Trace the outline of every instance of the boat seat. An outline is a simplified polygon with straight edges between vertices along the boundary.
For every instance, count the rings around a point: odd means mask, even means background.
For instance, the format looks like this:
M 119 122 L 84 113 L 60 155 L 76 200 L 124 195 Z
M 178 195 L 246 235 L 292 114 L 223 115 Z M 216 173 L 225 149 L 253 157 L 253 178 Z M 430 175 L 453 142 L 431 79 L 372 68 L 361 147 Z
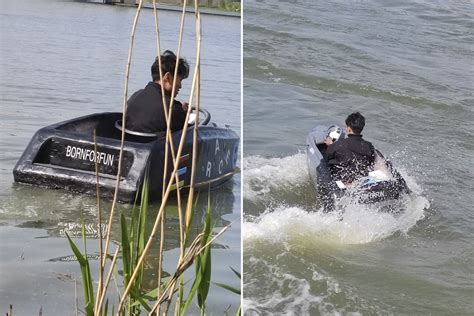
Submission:
M 156 138 L 161 137 L 166 135 L 166 132 L 147 133 L 143 132 L 138 132 L 127 129 L 122 127 L 122 120 L 119 120 L 115 121 L 115 128 L 117 128 L 121 133 L 123 128 L 125 130 L 125 134 L 130 135 L 148 138 Z
M 125 128 L 125 132 L 127 135 L 131 135 L 140 137 L 151 138 L 156 138 L 161 137 L 166 135 L 166 132 L 162 132 L 152 133 L 133 131 Z M 201 108 L 199 112 L 203 114 L 204 118 L 204 119 L 199 121 L 199 125 L 206 125 L 209 123 L 211 116 L 209 112 L 208 111 Z M 191 113 L 188 122 L 188 126 L 192 126 L 195 123 L 197 116 L 195 113 Z M 115 126 L 121 133 L 122 131 L 122 121 L 123 120 L 119 119 L 115 121 Z M 195 111 L 195 108 L 192 109 Z M 214 126 L 216 126 L 215 123 Z

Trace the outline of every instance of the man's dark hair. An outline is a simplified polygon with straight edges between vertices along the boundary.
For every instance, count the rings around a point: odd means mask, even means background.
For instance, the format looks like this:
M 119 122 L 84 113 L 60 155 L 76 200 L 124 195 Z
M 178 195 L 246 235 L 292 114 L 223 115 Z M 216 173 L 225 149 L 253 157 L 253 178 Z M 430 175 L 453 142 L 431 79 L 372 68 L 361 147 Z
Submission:
M 362 131 L 365 125 L 365 119 L 363 115 L 358 112 L 354 112 L 347 117 L 345 121 L 346 125 L 347 126 L 351 128 L 355 135 L 356 134 L 360 134 Z
M 177 59 L 175 54 L 170 50 L 166 50 L 161 56 L 161 65 L 163 76 L 168 72 L 172 75 L 174 75 L 175 68 Z M 189 65 L 184 58 L 180 58 L 179 61 L 177 75 L 184 79 L 188 77 L 189 73 Z M 151 73 L 153 81 L 160 81 L 159 60 L 157 56 L 155 61 L 151 67 Z

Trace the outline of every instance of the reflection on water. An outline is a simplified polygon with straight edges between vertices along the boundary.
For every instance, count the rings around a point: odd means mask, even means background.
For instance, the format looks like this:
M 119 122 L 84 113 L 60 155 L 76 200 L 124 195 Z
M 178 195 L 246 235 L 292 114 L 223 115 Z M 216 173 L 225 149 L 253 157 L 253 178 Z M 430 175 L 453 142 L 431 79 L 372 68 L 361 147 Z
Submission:
M 26 240 L 27 244 L 37 245 L 38 249 L 47 246 L 56 247 L 56 250 L 42 255 L 42 266 L 47 267 L 47 263 L 72 263 L 74 268 L 79 266 L 67 243 L 66 232 L 74 241 L 82 249 L 82 230 L 83 224 L 87 241 L 87 257 L 90 261 L 92 272 L 96 273 L 99 256 L 97 210 L 94 199 L 77 196 L 58 191 L 54 192 L 62 196 L 64 204 L 48 206 L 24 201 L 29 206 L 27 212 L 15 205 L 4 205 L 0 214 L 0 223 L 23 231 L 33 229 L 38 233 Z M 209 203 L 211 210 L 211 218 L 216 227 L 222 227 L 230 224 L 231 220 L 235 220 L 233 213 L 235 198 L 233 190 L 235 182 L 231 180 L 220 187 L 211 191 L 200 191 L 194 209 L 189 238 L 193 240 L 202 229 Z M 179 254 L 179 227 L 178 208 L 175 200 L 171 200 L 166 209 L 164 253 L 169 262 L 177 261 Z M 146 290 L 151 290 L 157 286 L 157 273 L 160 238 L 158 233 L 145 262 L 145 272 L 144 285 Z M 112 243 L 108 251 L 113 254 L 121 239 L 120 235 L 119 214 L 123 213 L 129 222 L 132 206 L 119 203 L 111 232 Z M 1 249 L 7 253 L 12 254 L 10 249 L 22 249 L 26 242 L 20 239 L 15 241 L 2 238 L 4 243 Z M 150 234 L 160 203 L 154 203 L 149 206 L 147 229 Z M 233 246 L 220 237 L 211 247 L 216 251 L 227 251 Z M 57 277 L 64 282 L 73 282 L 74 278 L 71 273 L 67 272 L 71 267 L 65 266 L 56 270 L 55 275 L 59 273 L 68 276 L 67 279 Z M 103 221 L 109 218 L 110 202 L 101 201 L 102 215 Z M 168 263 L 163 268 L 162 274 L 165 278 L 175 271 L 173 265 Z M 27 250 L 18 255 L 23 258 L 25 252 L 28 261 L 39 257 Z M 1 270 L 10 271 L 10 277 L 16 274 L 9 269 L 10 263 L 3 261 Z M 19 231 L 11 230 L 4 232 L 0 226 L 0 237 L 4 234 L 23 234 Z M 102 236 L 106 236 L 107 224 L 102 223 Z M 4 288 L 9 294 L 4 296 L 5 300 L 15 294 L 8 289 Z M 232 279 L 230 270 L 225 274 Z M 16 302 L 14 298 L 4 303 Z M 228 283 L 234 283 L 238 280 L 229 280 Z M 119 276 L 122 270 L 120 265 L 118 270 Z M 240 267 L 233 262 L 233 268 Z M 12 279 L 18 280 L 19 276 Z M 69 197 L 64 198 L 65 193 Z
M 22 209 L 3 207 L 0 218 L 10 222 L 14 219 L 21 222 L 14 226 L 20 228 L 32 228 L 45 230 L 47 235 L 40 238 L 60 237 L 66 239 L 66 234 L 74 238 L 82 238 L 82 230 L 84 225 L 85 236 L 88 240 L 99 239 L 98 211 L 91 197 L 91 204 L 86 207 L 62 209 L 55 209 L 39 205 L 34 206 L 39 210 L 46 211 L 50 216 L 46 216 L 41 212 L 35 212 L 31 207 L 29 212 L 24 212 Z M 229 225 L 230 221 L 225 219 L 223 215 L 232 214 L 235 198 L 232 189 L 234 184 L 232 180 L 213 191 L 199 191 L 194 207 L 193 219 L 191 223 L 190 238 L 195 237 L 202 229 L 207 210 L 209 204 L 211 211 L 211 218 L 216 227 L 223 227 Z M 179 221 L 177 201 L 171 199 L 165 210 L 166 214 L 165 223 L 165 251 L 179 247 Z M 129 222 L 133 205 L 118 204 L 118 210 L 114 219 L 111 234 L 113 240 L 121 240 L 120 233 L 119 214 L 123 213 Z M 107 201 L 101 201 L 101 212 L 102 219 L 101 230 L 102 236 L 106 236 L 108 226 L 106 222 L 109 218 L 111 203 Z M 147 225 L 147 231 L 151 232 L 160 204 L 157 202 L 149 205 Z M 228 246 L 220 245 L 218 239 L 212 247 L 221 248 L 227 248 Z M 71 198 L 70 203 L 79 198 L 82 202 L 84 196 Z M 183 217 L 186 210 L 182 209 Z M 184 202 L 186 197 L 182 197 Z

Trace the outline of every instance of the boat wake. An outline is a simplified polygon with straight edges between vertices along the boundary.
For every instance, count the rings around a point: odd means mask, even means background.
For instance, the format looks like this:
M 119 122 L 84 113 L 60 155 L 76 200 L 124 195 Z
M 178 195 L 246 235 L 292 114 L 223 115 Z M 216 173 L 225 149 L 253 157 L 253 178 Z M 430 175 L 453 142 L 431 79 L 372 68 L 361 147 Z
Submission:
M 245 174 L 243 188 L 243 195 L 245 199 L 255 202 L 262 201 L 269 201 L 276 197 L 278 192 L 282 193 L 289 192 L 296 190 L 303 189 L 310 184 L 306 164 L 305 156 L 302 152 L 296 155 L 280 158 L 265 158 L 258 156 L 250 156 L 243 159 L 243 167 Z
M 243 308 L 245 315 L 269 315 L 273 314 L 296 315 L 340 315 L 383 314 L 384 309 L 357 295 L 355 290 L 336 277 L 330 275 L 322 268 L 317 265 L 312 257 L 303 257 L 290 252 L 284 252 L 277 255 L 276 259 L 263 256 L 251 256 L 246 264 L 246 270 L 259 273 L 245 273 L 243 282 L 245 289 L 243 301 Z
M 330 213 L 323 212 L 306 169 L 306 157 L 302 152 L 292 156 L 281 158 L 265 158 L 253 156 L 244 158 L 244 196 L 248 204 L 261 209 L 245 211 L 246 215 L 243 234 L 244 242 L 250 244 L 256 240 L 278 243 L 286 242 L 290 244 L 313 243 L 360 244 L 381 240 L 398 232 L 405 234 L 420 220 L 424 217 L 424 209 L 430 206 L 428 200 L 421 195 L 422 191 L 414 179 L 401 170 L 402 174 L 413 193 L 400 200 L 391 213 L 381 212 L 380 206 L 354 203 L 349 201 L 338 211 Z M 300 203 L 297 198 L 305 196 L 305 203 Z M 280 197 L 289 197 L 290 199 Z
M 356 312 L 363 314 L 382 314 L 390 308 L 381 302 L 373 302 L 357 294 L 358 290 L 352 287 L 337 271 L 347 264 L 346 259 L 341 259 L 340 255 L 353 248 L 347 245 L 362 245 L 382 240 L 397 234 L 407 234 L 424 216 L 424 209 L 429 206 L 428 200 L 421 195 L 422 191 L 413 178 L 400 170 L 412 193 L 398 203 L 396 212 L 382 212 L 373 205 L 347 203 L 341 211 L 324 214 L 319 198 L 316 193 L 307 171 L 306 156 L 303 152 L 291 156 L 280 158 L 267 158 L 252 156 L 244 158 L 244 208 L 245 216 L 243 228 L 244 262 L 244 272 L 243 283 L 246 290 L 243 299 L 243 306 L 246 315 L 255 315 L 281 313 L 286 315 L 331 314 L 344 314 Z

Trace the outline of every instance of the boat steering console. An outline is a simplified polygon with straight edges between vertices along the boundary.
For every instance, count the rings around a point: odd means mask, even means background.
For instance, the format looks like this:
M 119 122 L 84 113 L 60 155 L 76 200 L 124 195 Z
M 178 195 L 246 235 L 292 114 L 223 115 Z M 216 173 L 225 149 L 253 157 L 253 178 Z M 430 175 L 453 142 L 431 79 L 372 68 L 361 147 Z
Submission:
M 125 133 L 131 135 L 143 137 L 150 137 L 155 138 L 160 136 L 164 134 L 164 132 L 150 133 L 133 131 L 125 128 Z M 200 115 L 199 120 L 200 118 L 199 126 L 207 126 L 211 118 L 211 114 L 206 110 L 201 108 L 199 109 Z M 193 126 L 197 117 L 196 111 L 196 107 L 192 107 L 188 122 L 188 126 Z M 123 128 L 122 125 L 122 120 L 120 119 L 115 122 L 115 126 L 121 133 Z M 204 117 L 203 119 L 201 118 Z

